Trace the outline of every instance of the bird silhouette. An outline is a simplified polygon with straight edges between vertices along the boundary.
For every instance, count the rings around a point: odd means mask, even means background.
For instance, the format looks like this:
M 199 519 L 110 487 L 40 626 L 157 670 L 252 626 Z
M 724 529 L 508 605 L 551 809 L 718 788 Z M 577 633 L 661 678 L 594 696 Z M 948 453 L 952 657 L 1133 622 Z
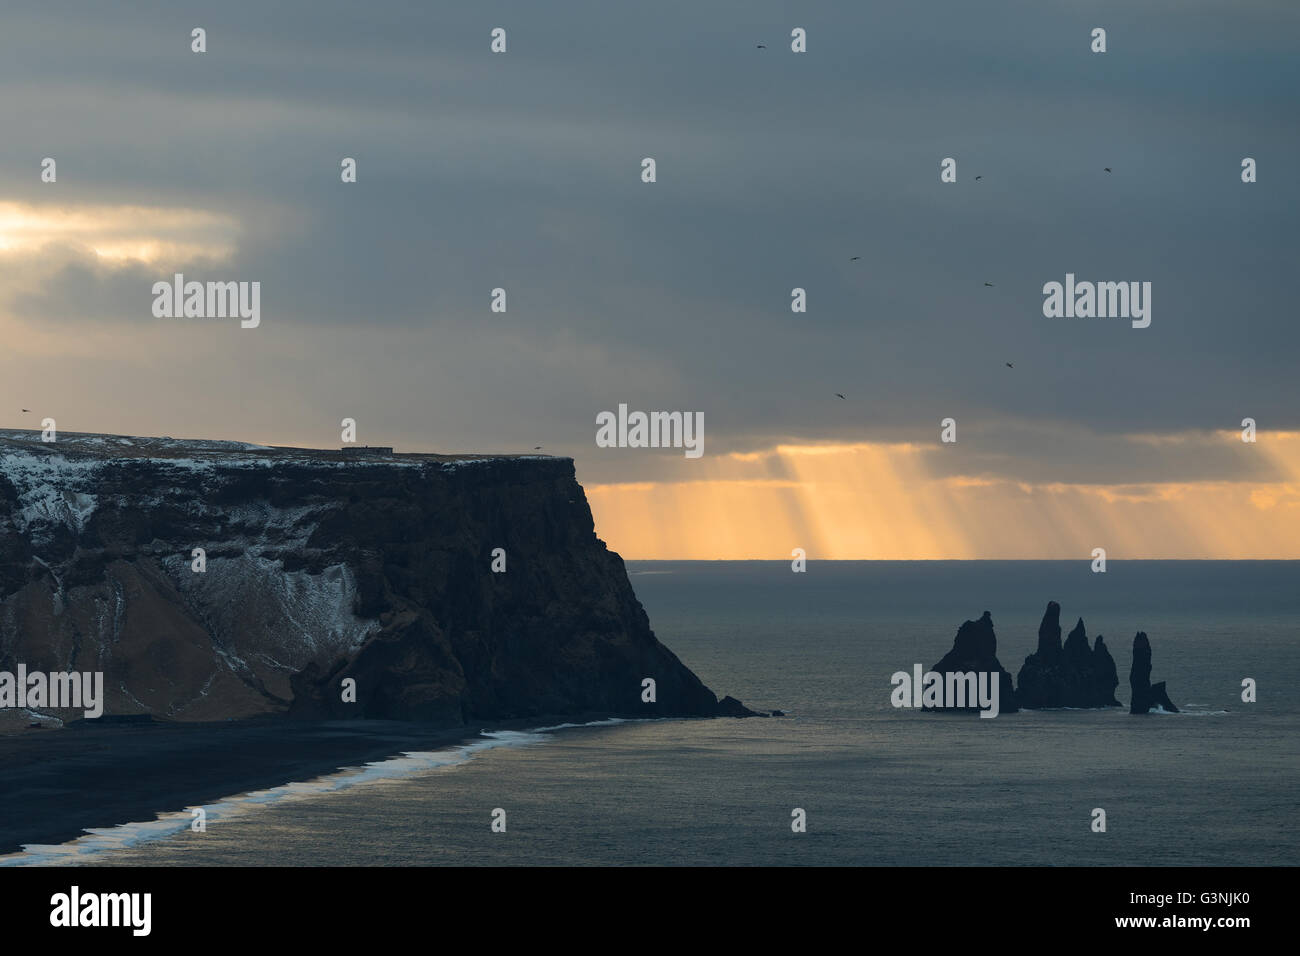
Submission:
M 532 450 L 541 450 L 543 446 L 534 446 L 534 449 Z
M 1112 171 L 1109 167 L 1105 167 L 1104 170 L 1105 171 L 1109 173 Z
M 977 175 L 975 178 L 976 181 L 979 181 L 981 178 L 982 180 L 982 175 Z
M 845 400 L 846 400 L 844 395 L 840 393 L 835 393 L 840 399 Z
M 768 48 L 766 46 L 762 44 L 758 44 L 757 47 L 759 49 L 764 49 Z
M 993 287 L 993 284 L 989 282 L 984 282 L 984 286 L 989 287 Z
M 30 411 L 30 409 L 29 409 L 24 408 L 20 410 L 25 413 L 31 412 Z
M 1014 364 L 1009 362 L 1005 363 L 1008 368 L 1014 368 Z
M 854 256 L 850 258 L 850 261 L 856 261 L 860 259 L 862 257 L 858 256 Z

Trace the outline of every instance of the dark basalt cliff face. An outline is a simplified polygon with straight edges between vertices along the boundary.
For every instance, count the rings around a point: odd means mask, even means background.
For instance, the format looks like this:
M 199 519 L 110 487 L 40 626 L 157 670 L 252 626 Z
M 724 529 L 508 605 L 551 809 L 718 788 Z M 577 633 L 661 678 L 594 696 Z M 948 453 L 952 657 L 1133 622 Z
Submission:
M 0 432 L 0 669 L 103 671 L 107 714 L 148 713 L 175 719 L 207 720 L 272 713 L 431 720 L 447 725 L 545 715 L 605 713 L 640 717 L 746 715 L 751 712 L 730 698 L 723 703 L 655 637 L 618 556 L 597 538 L 589 508 L 569 458 L 452 458 L 430 455 L 346 457 L 340 453 L 222 443 L 69 435 L 44 445 L 34 433 Z M 342 701 L 342 679 L 355 679 L 356 703 Z M 655 680 L 655 703 L 642 702 L 644 678 Z M 497 547 L 505 550 L 505 573 L 490 570 Z M 206 570 L 192 568 L 196 547 L 205 551 Z
M 930 670 L 944 675 L 951 673 L 999 673 L 999 712 L 1012 713 L 1018 710 L 1018 698 L 1013 686 L 1011 674 L 1003 668 L 996 656 L 997 641 L 990 612 L 986 610 L 978 621 L 967 620 L 960 627 L 955 637 L 952 649 Z M 947 699 L 945 686 L 944 697 L 944 707 L 952 707 L 953 703 Z M 977 709 L 973 706 L 958 709 L 972 710 Z
M 1019 699 L 1022 706 L 1029 709 L 1066 707 L 1083 708 L 1121 706 L 1114 696 L 1118 681 L 1116 665 L 1104 643 L 1102 636 L 1098 635 L 1094 647 L 1089 646 L 1084 621 L 1080 618 L 1062 646 L 1059 618 L 1060 606 L 1054 601 L 1049 603 L 1039 628 L 1037 650 L 1026 658 L 1017 679 Z

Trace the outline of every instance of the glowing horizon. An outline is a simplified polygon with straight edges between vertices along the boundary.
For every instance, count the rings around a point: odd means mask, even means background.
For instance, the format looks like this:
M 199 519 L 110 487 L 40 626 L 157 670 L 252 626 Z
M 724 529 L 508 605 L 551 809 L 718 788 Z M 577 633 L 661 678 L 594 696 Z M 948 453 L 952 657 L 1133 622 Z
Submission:
M 586 490 L 600 536 L 624 558 L 650 560 L 790 560 L 793 548 L 803 548 L 810 560 L 860 560 L 1091 559 L 1092 548 L 1105 547 L 1108 559 L 1300 559 L 1300 432 L 1263 435 L 1255 446 L 1284 477 L 1273 481 L 1229 480 L 1100 484 L 1034 483 L 1002 476 L 933 475 L 923 462 L 923 447 L 907 444 L 778 445 L 766 452 L 723 456 L 704 465 L 709 477 L 689 481 L 592 484 Z M 1238 432 L 1216 434 L 1216 438 L 1241 442 Z M 774 471 L 789 477 L 764 477 Z

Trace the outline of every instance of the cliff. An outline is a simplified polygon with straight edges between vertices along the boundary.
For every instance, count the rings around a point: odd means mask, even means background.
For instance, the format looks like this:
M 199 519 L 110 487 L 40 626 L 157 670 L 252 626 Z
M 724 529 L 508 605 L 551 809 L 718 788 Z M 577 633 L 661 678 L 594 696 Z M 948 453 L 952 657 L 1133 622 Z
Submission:
M 722 702 L 655 637 L 619 558 L 600 541 L 570 458 L 368 455 L 228 443 L 60 434 L 57 443 L 43 444 L 38 433 L 0 431 L 0 670 L 103 671 L 107 714 L 148 713 L 171 719 L 208 720 L 270 714 L 427 720 L 446 725 L 547 715 L 705 716 L 752 713 L 730 698 Z M 343 679 L 355 679 L 356 702 L 343 701 Z M 644 678 L 655 681 L 655 702 L 642 702 Z M 504 549 L 505 572 L 491 570 L 497 548 Z

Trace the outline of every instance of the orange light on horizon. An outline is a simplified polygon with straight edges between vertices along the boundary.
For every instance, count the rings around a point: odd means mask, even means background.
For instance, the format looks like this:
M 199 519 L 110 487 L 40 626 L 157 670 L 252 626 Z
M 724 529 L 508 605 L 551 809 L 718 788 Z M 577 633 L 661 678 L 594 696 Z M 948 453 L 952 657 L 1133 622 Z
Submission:
M 924 462 L 924 447 L 904 444 L 781 445 L 764 452 L 725 456 L 696 463 L 705 474 L 690 481 L 592 485 L 587 491 L 599 535 L 626 558 L 704 560 L 790 559 L 793 548 L 803 548 L 810 559 L 850 560 L 1043 559 L 1089 558 L 1093 548 L 1104 547 L 1112 559 L 1300 559 L 1300 433 L 1271 433 L 1249 448 L 1266 455 L 1284 480 L 1099 484 L 1029 483 L 1004 477 L 932 475 Z M 1202 439 L 1241 441 L 1239 432 L 1222 432 Z M 773 473 L 789 476 L 778 480 L 763 477 Z

